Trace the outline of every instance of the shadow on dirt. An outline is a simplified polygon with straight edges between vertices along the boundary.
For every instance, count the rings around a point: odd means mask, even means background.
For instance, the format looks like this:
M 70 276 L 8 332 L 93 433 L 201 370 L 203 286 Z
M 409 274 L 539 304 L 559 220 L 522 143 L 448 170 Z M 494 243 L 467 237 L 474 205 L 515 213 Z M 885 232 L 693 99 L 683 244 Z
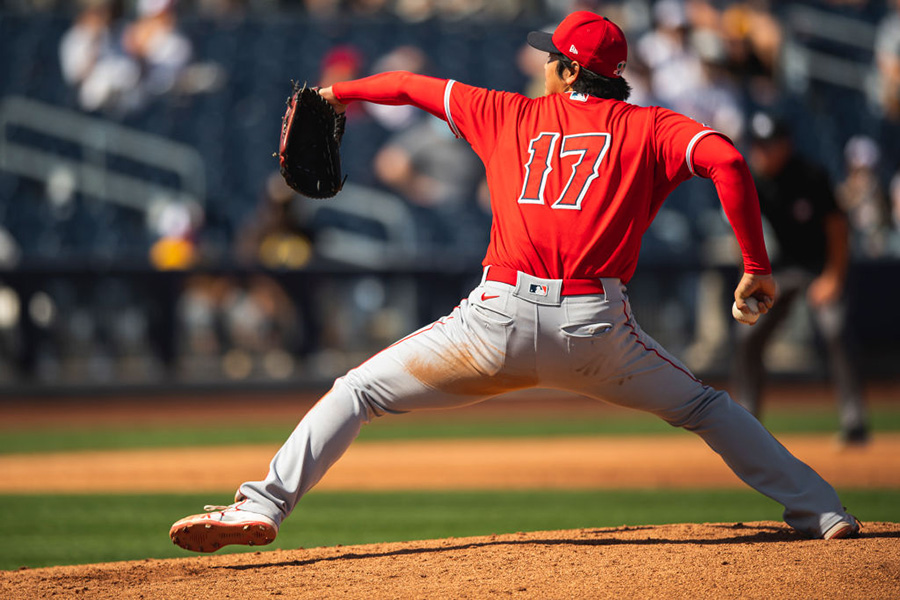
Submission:
M 670 544 L 675 545 L 714 545 L 776 543 L 811 541 L 809 537 L 784 526 L 750 525 L 737 523 L 732 525 L 708 525 L 712 528 L 736 531 L 734 536 L 710 539 L 671 539 L 664 537 L 653 537 L 653 532 L 661 528 L 654 526 L 641 526 L 586 530 L 586 534 L 599 536 L 591 539 L 552 539 L 494 540 L 436 547 L 405 548 L 391 551 L 366 553 L 349 553 L 326 557 L 247 565 L 226 565 L 211 568 L 243 571 L 279 567 L 305 566 L 317 563 L 435 553 L 498 546 L 633 546 Z M 646 532 L 647 537 L 631 539 L 603 538 L 603 534 L 618 534 L 624 532 Z M 867 534 L 863 531 L 861 538 L 900 538 L 900 532 L 880 532 Z

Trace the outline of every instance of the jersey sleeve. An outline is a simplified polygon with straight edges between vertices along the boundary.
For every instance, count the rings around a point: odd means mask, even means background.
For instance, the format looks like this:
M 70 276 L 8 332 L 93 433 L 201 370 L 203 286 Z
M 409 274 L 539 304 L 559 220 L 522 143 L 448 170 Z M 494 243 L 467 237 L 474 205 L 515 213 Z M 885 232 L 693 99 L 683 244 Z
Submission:
M 501 115 L 508 118 L 512 111 L 518 110 L 517 106 L 529 100 L 523 96 L 506 92 L 497 92 L 460 83 L 454 80 L 441 79 L 405 72 L 387 72 L 360 79 L 334 84 L 333 89 L 336 98 L 344 104 L 354 101 L 366 101 L 380 104 L 395 105 L 409 104 L 418 107 L 447 122 L 456 137 L 465 139 L 482 159 L 489 157 L 499 136 L 502 120 Z
M 711 179 L 715 185 L 722 207 L 735 234 L 742 253 L 744 272 L 755 274 L 771 274 L 771 267 L 765 245 L 762 227 L 759 201 L 755 185 L 746 162 L 734 146 L 722 136 L 703 136 L 692 150 L 692 167 L 698 175 Z
M 345 104 L 355 101 L 366 101 L 378 104 L 391 105 L 411 105 L 422 109 L 442 119 L 447 120 L 444 100 L 449 80 L 436 78 L 405 72 L 398 71 L 382 73 L 365 78 L 337 83 L 332 88 L 336 98 Z
M 709 135 L 726 136 L 694 120 L 673 111 L 663 108 L 657 108 L 655 123 L 654 135 L 656 158 L 658 164 L 662 165 L 666 179 L 675 182 L 681 182 L 697 174 L 693 159 L 693 154 L 697 144 L 700 140 Z
M 467 85 L 451 80 L 446 91 L 446 119 L 455 135 L 468 141 L 477 154 L 486 162 L 492 154 L 500 135 L 503 122 L 516 122 L 516 119 L 510 119 L 529 99 L 524 96 L 508 92 L 500 92 Z

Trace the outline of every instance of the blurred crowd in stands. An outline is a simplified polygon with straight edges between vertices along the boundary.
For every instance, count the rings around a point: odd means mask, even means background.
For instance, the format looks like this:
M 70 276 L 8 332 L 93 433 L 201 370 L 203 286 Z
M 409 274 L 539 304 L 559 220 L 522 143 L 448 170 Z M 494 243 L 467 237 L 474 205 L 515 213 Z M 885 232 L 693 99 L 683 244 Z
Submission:
M 852 219 L 855 256 L 867 258 L 900 255 L 900 164 L 894 126 L 900 119 L 900 4 L 844 0 L 812 2 L 768 2 L 761 0 L 641 0 L 629 2 L 574 0 L 78 0 L 74 14 L 72 4 L 50 0 L 6 1 L 9 12 L 68 15 L 74 20 L 59 40 L 60 75 L 74 93 L 76 106 L 88 113 L 127 122 L 161 97 L 229 93 L 239 78 L 214 50 L 200 57 L 195 46 L 203 46 L 203 27 L 183 27 L 183 20 L 226 29 L 247 21 L 269 22 L 278 18 L 321 22 L 324 33 L 317 48 L 298 39 L 272 44 L 270 60 L 291 60 L 278 54 L 288 49 L 313 54 L 318 72 L 295 74 L 319 85 L 386 70 L 403 69 L 490 85 L 493 70 L 514 69 L 523 94 L 540 95 L 543 55 L 523 45 L 515 56 L 483 56 L 492 65 L 480 73 L 446 73 L 434 62 L 434 48 L 382 39 L 372 42 L 338 33 L 329 40 L 327 23 L 343 18 L 357 19 L 351 27 L 377 27 L 378 19 L 398 19 L 410 28 L 429 21 L 516 23 L 512 36 L 529 26 L 551 29 L 560 17 L 581 7 L 607 14 L 627 31 L 631 48 L 626 76 L 634 90 L 631 102 L 667 106 L 712 126 L 745 148 L 745 128 L 751 114 L 763 108 L 796 124 L 799 145 L 825 166 L 840 188 L 840 204 Z M 451 252 L 476 261 L 486 239 L 490 205 L 482 184 L 480 163 L 463 143 L 454 140 L 445 126 L 410 109 L 363 106 L 351 111 L 345 165 L 357 196 L 374 189 L 400 199 L 412 216 L 420 255 Z M 675 200 L 657 227 L 661 245 L 696 245 L 694 240 L 728 236 L 712 216 L 718 207 L 707 191 L 698 193 L 704 200 Z M 222 216 L 230 233 L 214 236 L 217 243 L 233 244 L 241 222 L 252 215 L 249 203 L 242 212 Z M 866 33 L 851 46 L 834 28 L 837 22 Z M 698 232 L 682 223 L 684 213 L 710 225 Z M 360 216 L 357 231 L 376 230 L 387 226 Z M 267 175 L 247 173 L 261 191 Z M 320 215 L 326 227 L 347 216 Z M 188 264 L 203 257 L 203 253 L 183 253 Z M 217 228 L 217 219 L 201 219 L 205 228 Z M 829 93 L 850 100 L 829 104 Z M 828 63 L 824 47 L 842 62 Z M 453 52 L 452 42 L 443 42 L 441 52 Z M 263 44 L 244 52 L 267 52 Z M 178 266 L 164 256 L 159 264 Z M 813 25 L 794 25 L 812 18 Z M 842 114 L 849 107 L 857 114 Z
M 608 2 L 585 0 L 83 0 L 73 3 L 48 0 L 8 0 L 2 5 L 9 14 L 51 14 L 72 20 L 58 41 L 59 73 L 75 101 L 61 103 L 104 118 L 146 129 L 138 116 L 161 98 L 225 95 L 252 113 L 270 105 L 271 98 L 242 97 L 236 88 L 243 75 L 233 72 L 237 64 L 253 69 L 255 60 L 293 62 L 287 52 L 306 53 L 305 71 L 293 74 L 319 85 L 387 70 L 402 69 L 459 79 L 479 85 L 521 83 L 515 91 L 540 95 L 543 55 L 523 45 L 511 55 L 486 55 L 480 59 L 488 64 L 479 73 L 445 72 L 446 58 L 434 54 L 452 52 L 454 30 L 441 30 L 437 48 L 423 48 L 424 38 L 390 43 L 390 28 L 378 35 L 379 19 L 398 19 L 410 29 L 429 21 L 493 23 L 499 39 L 509 39 L 532 26 L 551 29 L 560 17 L 581 7 L 606 14 L 624 27 L 631 44 L 626 77 L 634 90 L 631 102 L 667 106 L 719 129 L 744 149 L 746 124 L 752 113 L 765 109 L 795 124 L 799 147 L 824 165 L 840 188 L 840 203 L 853 222 L 855 255 L 867 258 L 900 255 L 900 144 L 895 142 L 896 123 L 900 121 L 900 4 L 844 0 L 812 2 L 769 2 L 761 0 L 647 0 Z M 412 215 L 419 252 L 427 255 L 449 251 L 477 261 L 489 228 L 489 206 L 477 158 L 440 123 L 406 108 L 365 106 L 351 110 L 345 164 L 353 196 L 376 190 L 400 200 Z M 247 21 L 269 24 L 281 17 L 290 22 L 322 24 L 315 40 L 283 39 L 238 50 L 249 55 L 244 63 L 230 63 L 203 39 L 210 29 L 227 30 Z M 716 203 L 706 190 L 703 200 L 675 200 L 658 228 L 661 247 L 728 235 L 715 221 Z M 233 248 L 242 222 L 252 216 L 252 203 L 244 202 L 243 209 L 211 217 L 192 215 L 198 226 L 228 231 L 210 237 Z M 171 246 L 185 261 L 167 260 L 166 246 L 149 255 L 165 266 L 188 266 L 204 255 Z M 349 28 L 372 28 L 371 40 L 358 32 L 348 36 L 332 23 L 355 18 Z M 356 230 L 377 234 L 388 225 L 359 216 Z M 836 23 L 866 34 L 852 45 L 834 29 Z M 699 232 L 683 225 L 678 213 L 704 222 L 710 225 Z M 347 215 L 322 215 L 309 228 L 328 227 Z M 264 189 L 268 174 L 247 172 L 257 191 Z M 495 83 L 492 73 L 506 69 L 517 73 Z M 198 243 L 205 237 L 193 226 L 184 229 Z M 184 140 L 202 148 L 208 138 Z M 813 25 L 795 26 L 797 22 L 811 19 Z M 147 232 L 151 243 L 159 232 Z
M 296 306 L 282 285 L 256 270 L 294 271 L 324 264 L 376 268 L 413 264 L 477 269 L 489 236 L 490 204 L 479 159 L 443 122 L 407 107 L 350 106 L 344 149 L 347 188 L 335 199 L 319 203 L 297 198 L 281 181 L 271 157 L 291 77 L 321 86 L 382 71 L 403 69 L 538 96 L 546 56 L 524 45 L 524 34 L 531 29 L 552 30 L 563 15 L 582 8 L 605 14 L 624 28 L 631 48 L 626 73 L 634 104 L 667 106 L 719 129 L 746 151 L 748 122 L 761 111 L 791 124 L 798 151 L 823 167 L 835 185 L 838 204 L 849 216 L 854 260 L 887 260 L 900 258 L 900 2 L 727 0 L 0 0 L 0 47 L 3 53 L 0 96 L 21 96 L 142 133 L 161 136 L 199 151 L 205 164 L 206 197 L 179 198 L 179 187 L 158 174 L 148 178 L 168 191 L 150 202 L 99 202 L 64 168 L 42 177 L 0 171 L 0 265 L 10 268 L 35 260 L 106 258 L 168 270 L 230 266 L 251 273 L 241 277 L 201 274 L 189 280 L 179 298 L 179 318 L 193 353 L 222 354 L 222 330 L 234 344 L 268 354 L 267 373 L 290 373 L 290 356 L 311 351 L 310 335 L 333 336 L 333 346 L 353 344 L 354 331 L 314 331 L 312 312 L 323 307 Z M 644 260 L 698 267 L 736 264 L 737 253 L 711 184 L 690 182 L 664 206 L 645 241 Z M 388 341 L 430 314 L 398 317 L 379 295 L 379 282 L 346 283 L 347 311 L 370 316 L 366 327 Z M 230 356 L 229 370 L 247 373 L 247 357 Z M 133 172 L 142 158 L 139 152 L 120 162 Z M 120 167 L 116 161 L 103 159 L 106 170 Z

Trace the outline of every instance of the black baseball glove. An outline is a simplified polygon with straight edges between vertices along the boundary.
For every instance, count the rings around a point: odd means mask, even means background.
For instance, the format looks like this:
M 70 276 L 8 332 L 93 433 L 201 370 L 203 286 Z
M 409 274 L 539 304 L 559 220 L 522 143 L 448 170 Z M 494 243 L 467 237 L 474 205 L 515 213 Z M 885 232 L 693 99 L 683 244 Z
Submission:
M 287 184 L 299 193 L 312 198 L 326 198 L 334 196 L 342 189 L 345 178 L 341 174 L 340 147 L 345 125 L 345 117 L 336 113 L 330 104 L 313 89 L 295 83 L 292 94 L 287 100 L 287 108 L 283 118 L 279 151 L 280 171 Z

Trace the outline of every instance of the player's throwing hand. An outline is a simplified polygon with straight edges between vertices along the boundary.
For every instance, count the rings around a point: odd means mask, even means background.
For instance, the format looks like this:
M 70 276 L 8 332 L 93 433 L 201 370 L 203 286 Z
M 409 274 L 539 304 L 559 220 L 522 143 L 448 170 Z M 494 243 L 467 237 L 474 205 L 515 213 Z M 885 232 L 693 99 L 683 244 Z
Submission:
M 761 314 L 767 313 L 773 306 L 777 297 L 777 286 L 774 277 L 770 274 L 758 274 L 744 273 L 734 292 L 734 297 L 737 308 L 743 312 L 748 309 L 746 299 L 752 297 L 756 299 L 758 304 L 757 311 Z

